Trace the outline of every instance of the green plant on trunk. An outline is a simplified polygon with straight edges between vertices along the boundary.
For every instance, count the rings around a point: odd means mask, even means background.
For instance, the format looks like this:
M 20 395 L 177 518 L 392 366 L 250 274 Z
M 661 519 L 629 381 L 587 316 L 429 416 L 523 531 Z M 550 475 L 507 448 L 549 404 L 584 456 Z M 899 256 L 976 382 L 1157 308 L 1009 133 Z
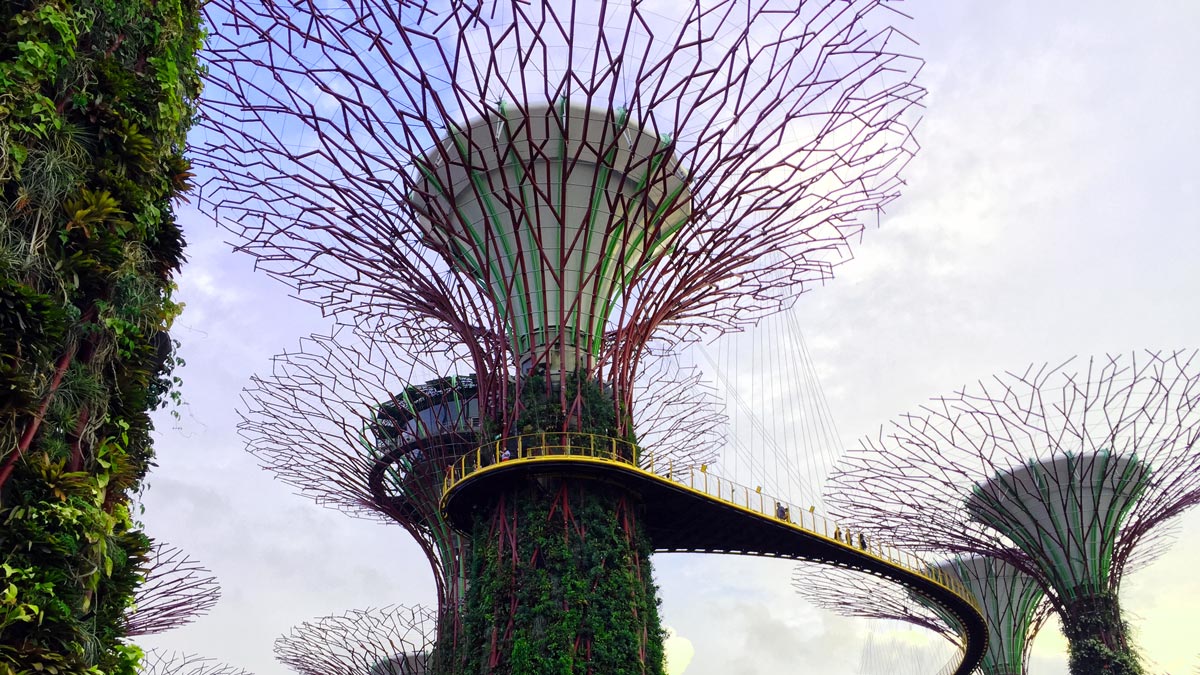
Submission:
M 1101 594 L 1079 597 L 1071 602 L 1061 614 L 1063 632 L 1069 643 L 1069 670 L 1074 675 L 1143 675 L 1145 671 L 1128 637 L 1128 625 L 1123 619 L 1118 599 L 1114 594 Z
M 463 636 L 457 655 L 439 651 L 436 672 L 508 675 L 581 675 L 593 672 L 617 675 L 660 675 L 663 671 L 663 633 L 659 619 L 656 589 L 651 577 L 650 545 L 642 529 L 640 499 L 623 488 L 598 481 L 551 475 L 521 480 L 478 509 L 471 534 L 472 561 L 462 620 Z M 550 374 L 538 369 L 522 379 L 519 396 L 508 404 L 516 413 L 515 427 L 519 433 L 563 435 L 622 437 L 632 443 L 632 433 L 621 433 L 620 414 L 609 391 L 583 373 Z
M 577 432 L 634 441 L 632 431 L 620 432 L 621 427 L 632 430 L 632 423 L 619 424 L 621 417 L 611 394 L 597 381 L 588 377 L 584 371 L 569 372 L 564 374 L 548 373 L 544 367 L 539 367 L 521 379 L 519 396 L 509 403 L 509 409 L 516 411 L 515 429 L 517 433 L 564 432 Z
M 122 642 L 121 617 L 129 607 L 150 542 L 130 516 L 129 500 L 140 488 L 152 460 L 150 411 L 177 396 L 168 329 L 181 308 L 172 298 L 173 276 L 183 261 L 183 235 L 172 214 L 172 202 L 186 191 L 190 172 L 183 154 L 202 75 L 195 56 L 201 40 L 198 0 L 13 0 L 0 6 L 0 453 L 0 675 L 29 672 L 134 675 L 142 652 Z
M 533 481 L 502 496 L 491 519 L 479 518 L 472 534 L 474 556 L 463 619 L 463 650 L 457 661 L 439 672 L 539 675 L 581 675 L 585 673 L 611 673 L 615 675 L 658 675 L 663 673 L 663 635 L 659 621 L 656 589 L 651 579 L 650 547 L 638 524 L 636 500 L 619 488 L 569 480 L 556 480 L 544 485 Z

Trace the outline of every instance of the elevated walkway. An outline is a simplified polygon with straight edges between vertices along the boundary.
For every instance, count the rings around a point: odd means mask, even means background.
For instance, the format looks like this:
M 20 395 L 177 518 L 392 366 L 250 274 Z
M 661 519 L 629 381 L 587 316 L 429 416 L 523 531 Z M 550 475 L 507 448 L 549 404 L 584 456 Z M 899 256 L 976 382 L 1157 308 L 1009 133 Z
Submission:
M 588 478 L 618 484 L 641 496 L 645 509 L 643 520 L 653 548 L 661 552 L 694 552 L 768 556 L 834 565 L 868 573 L 901 585 L 933 604 L 956 622 L 963 641 L 962 659 L 948 664 L 943 674 L 968 675 L 980 664 L 987 642 L 987 626 L 976 599 L 961 583 L 918 558 L 847 531 L 809 509 L 786 503 L 709 473 L 704 467 L 638 466 L 639 448 L 619 439 L 572 433 L 568 434 L 534 434 L 498 440 L 468 453 L 446 471 L 441 508 L 452 524 L 462 531 L 470 530 L 472 510 L 506 487 L 539 476 Z

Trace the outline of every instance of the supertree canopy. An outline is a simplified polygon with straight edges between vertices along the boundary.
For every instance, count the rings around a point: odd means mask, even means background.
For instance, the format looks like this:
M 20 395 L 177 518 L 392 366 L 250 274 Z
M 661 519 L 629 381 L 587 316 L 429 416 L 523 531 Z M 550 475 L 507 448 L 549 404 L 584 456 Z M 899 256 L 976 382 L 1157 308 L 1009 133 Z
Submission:
M 915 148 L 904 120 L 923 92 L 910 82 L 919 62 L 898 52 L 906 40 L 886 24 L 891 15 L 875 1 L 813 3 L 751 2 L 686 3 L 663 17 L 640 3 L 526 3 L 500 1 L 413 6 L 371 0 L 328 12 L 305 5 L 221 1 L 206 5 L 211 26 L 205 138 L 197 146 L 197 163 L 216 175 L 204 193 L 262 268 L 291 282 L 308 298 L 338 315 L 386 314 L 422 336 L 424 348 L 466 350 L 485 390 L 484 413 L 511 431 L 519 414 L 490 392 L 507 389 L 509 368 L 545 365 L 605 380 L 625 403 L 647 341 L 739 327 L 788 302 L 848 256 L 847 239 L 898 193 L 898 173 Z
M 407 607 L 397 605 L 385 608 L 349 611 L 344 614 L 325 617 L 293 627 L 289 633 L 275 640 L 275 650 L 278 660 L 300 675 L 425 675 L 433 647 L 437 620 L 435 612 L 419 606 Z
M 989 630 L 989 641 L 980 669 L 982 675 L 1025 675 L 1030 647 L 1034 638 L 1049 615 L 1049 605 L 1044 600 L 1044 593 L 1033 578 L 999 559 L 980 556 L 961 556 L 950 559 L 938 565 L 942 570 L 958 579 L 972 591 L 979 600 L 986 616 Z
M 211 76 L 197 163 L 210 175 L 204 195 L 257 263 L 346 324 L 384 322 L 414 356 L 469 364 L 481 422 L 472 471 L 533 449 L 565 455 L 604 454 L 607 462 L 637 464 L 641 450 L 633 420 L 635 383 L 647 353 L 695 336 L 743 327 L 786 304 L 848 257 L 847 242 L 898 193 L 898 173 L 913 152 L 909 115 L 924 92 L 911 82 L 920 62 L 899 52 L 908 41 L 887 23 L 895 17 L 877 0 L 798 3 L 775 0 L 687 1 L 663 15 L 640 2 L 527 3 L 514 0 L 405 4 L 368 0 L 345 6 L 216 0 L 205 7 L 214 32 L 207 65 Z M 439 646 L 439 668 L 491 673 L 662 672 L 662 641 L 640 495 L 626 484 L 581 476 L 553 463 L 525 462 L 474 493 L 465 520 L 471 551 L 461 644 Z
M 798 594 L 819 607 L 844 616 L 903 622 L 930 630 L 957 646 L 961 645 L 961 637 L 956 625 L 905 589 L 875 576 L 854 570 L 828 567 L 811 563 L 800 563 L 793 570 L 792 584 Z
M 134 606 L 124 615 L 124 633 L 132 637 L 155 634 L 188 624 L 210 611 L 220 598 L 220 586 L 211 572 L 177 548 L 157 542 L 142 569 L 144 580 L 135 591 Z
M 137 672 L 141 675 L 252 675 L 247 671 L 221 663 L 214 660 L 191 654 L 150 650 L 142 659 Z
M 1107 592 L 1113 569 L 1114 547 L 1096 544 L 1116 541 L 1129 511 L 1135 506 L 1150 482 L 1150 467 L 1135 454 L 1121 455 L 1102 449 L 1094 453 L 1070 454 L 1038 460 L 996 474 L 986 481 L 976 484 L 966 502 L 966 508 L 973 519 L 996 530 L 1033 556 L 1035 564 L 1048 575 L 1051 586 L 1063 590 L 1066 600 Z
M 1120 582 L 1133 557 L 1157 554 L 1163 525 L 1200 500 L 1200 362 L 1195 351 L 1137 353 L 1034 367 L 996 377 L 923 406 L 919 412 L 903 416 L 849 453 L 833 478 L 832 500 L 850 523 L 916 549 L 984 555 L 1013 565 L 1036 580 L 1059 616 L 1070 645 L 1072 673 L 1141 673 L 1118 602 Z

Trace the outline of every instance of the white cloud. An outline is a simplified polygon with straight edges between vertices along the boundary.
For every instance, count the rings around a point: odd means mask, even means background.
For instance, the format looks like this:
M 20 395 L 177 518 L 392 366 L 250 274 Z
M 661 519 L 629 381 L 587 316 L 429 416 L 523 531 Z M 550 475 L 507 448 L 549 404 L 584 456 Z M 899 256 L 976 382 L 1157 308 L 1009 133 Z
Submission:
M 667 675 L 683 675 L 693 659 L 695 652 L 692 642 L 686 638 L 681 636 L 670 627 L 666 627 L 667 636 L 664 642 L 664 651 Z

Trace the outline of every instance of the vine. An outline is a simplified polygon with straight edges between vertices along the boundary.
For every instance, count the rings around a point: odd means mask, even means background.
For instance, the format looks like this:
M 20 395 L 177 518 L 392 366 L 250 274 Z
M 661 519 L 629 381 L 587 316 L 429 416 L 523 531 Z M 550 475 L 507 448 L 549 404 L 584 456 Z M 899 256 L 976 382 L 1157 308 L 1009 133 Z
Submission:
M 1061 614 L 1063 633 L 1070 645 L 1069 670 L 1074 675 L 1089 675 L 1095 673 L 1103 673 L 1107 675 L 1143 675 L 1145 671 L 1128 638 L 1128 625 L 1122 617 L 1119 602 L 1115 595 L 1107 593 L 1083 596 L 1072 601 Z
M 198 0 L 14 0 L 0 5 L 0 571 L 0 675 L 34 672 L 133 675 L 141 650 L 122 642 L 121 617 L 129 607 L 150 542 L 129 515 L 129 505 L 153 461 L 149 412 L 178 396 L 173 345 L 167 333 L 182 307 L 172 299 L 173 276 L 183 261 L 184 238 L 172 214 L 172 201 L 186 193 L 191 175 L 183 153 L 202 77 L 195 55 L 201 41 Z
M 463 650 L 454 668 L 444 668 L 439 672 L 538 675 L 662 675 L 663 671 L 663 634 L 659 620 L 656 589 L 650 577 L 650 547 L 632 511 L 631 496 L 617 488 L 561 480 L 549 492 L 533 482 L 502 497 L 492 519 L 478 519 L 473 536 L 473 563 L 463 618 Z
M 499 675 L 661 675 L 663 671 L 663 637 L 649 561 L 651 549 L 638 517 L 640 506 L 634 494 L 602 482 L 564 477 L 521 480 L 477 513 L 471 538 L 472 564 L 462 618 L 463 637 L 455 655 L 442 648 L 436 659 L 436 672 Z M 541 368 L 526 375 L 519 384 L 519 393 L 507 404 L 516 420 L 508 426 L 523 434 L 596 435 L 634 440 L 608 390 L 582 373 L 550 374 Z M 484 433 L 499 432 L 500 424 L 492 424 Z
M 570 372 L 562 375 L 548 373 L 544 366 L 540 366 L 521 379 L 518 395 L 508 404 L 508 409 L 515 411 L 515 428 L 520 433 L 555 432 L 584 432 L 612 438 L 622 438 L 633 443 L 632 423 L 622 419 L 612 395 L 601 383 L 589 378 L 585 371 Z M 493 425 L 486 430 L 499 430 L 499 425 Z

